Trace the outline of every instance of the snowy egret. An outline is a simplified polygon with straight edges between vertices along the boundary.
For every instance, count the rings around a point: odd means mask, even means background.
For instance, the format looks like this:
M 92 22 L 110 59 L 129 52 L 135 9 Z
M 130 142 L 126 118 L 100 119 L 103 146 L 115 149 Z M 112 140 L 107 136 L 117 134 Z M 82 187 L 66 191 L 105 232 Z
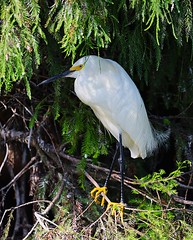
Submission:
M 98 56 L 91 55 L 80 58 L 69 70 L 65 72 L 50 78 L 40 83 L 39 85 L 51 82 L 58 78 L 65 77 L 75 78 L 74 88 L 77 96 L 82 102 L 91 107 L 97 118 L 101 121 L 104 126 L 117 140 L 119 144 L 120 154 L 119 160 L 121 177 L 121 194 L 120 203 L 124 204 L 123 195 L 123 188 L 124 180 L 123 176 L 124 166 L 123 150 L 122 145 L 130 150 L 132 158 L 139 158 L 137 157 L 145 158 L 153 153 L 157 148 L 159 144 L 167 138 L 167 134 L 161 133 L 155 130 L 150 124 L 143 101 L 135 84 L 125 70 L 116 62 L 109 59 L 105 59 Z M 107 182 L 106 180 L 104 187 L 100 189 L 96 188 L 91 192 L 96 201 L 98 196 L 101 191 L 106 192 L 106 188 Z M 114 161 L 114 158 L 113 161 L 107 180 L 109 179 Z M 123 210 L 123 204 L 119 207 Z

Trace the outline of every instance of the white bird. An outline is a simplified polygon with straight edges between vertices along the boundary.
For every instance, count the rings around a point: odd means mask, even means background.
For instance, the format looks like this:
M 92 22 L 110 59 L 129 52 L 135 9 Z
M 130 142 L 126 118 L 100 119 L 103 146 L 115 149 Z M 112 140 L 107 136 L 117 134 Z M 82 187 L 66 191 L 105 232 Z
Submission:
M 119 141 L 119 135 L 122 134 L 122 144 L 130 150 L 132 159 L 140 157 L 144 159 L 152 154 L 157 148 L 159 143 L 165 139 L 166 135 L 156 131 L 150 124 L 144 104 L 140 94 L 135 84 L 125 70 L 116 62 L 109 59 L 105 59 L 98 56 L 86 56 L 81 58 L 67 71 L 63 73 L 46 80 L 39 84 L 44 84 L 52 81 L 60 77 L 68 77 L 75 78 L 74 89 L 76 94 L 81 101 L 92 108 L 93 111 L 97 117 L 108 131 Z
M 157 149 L 159 144 L 167 138 L 167 134 L 161 133 L 155 130 L 150 124 L 144 104 L 140 94 L 136 86 L 128 74 L 118 63 L 109 59 L 105 59 L 98 56 L 91 55 L 80 58 L 69 70 L 63 73 L 46 80 L 38 85 L 48 83 L 58 78 L 63 77 L 68 77 L 75 78 L 74 89 L 77 96 L 82 102 L 91 107 L 96 116 L 102 123 L 107 130 L 121 143 L 130 150 L 132 159 L 140 157 L 144 159 L 149 156 Z M 123 156 L 121 156 L 122 160 L 121 159 L 122 176 L 123 174 Z M 121 202 L 123 202 L 123 196 L 121 196 Z M 122 185 L 123 183 L 123 176 L 122 178 Z

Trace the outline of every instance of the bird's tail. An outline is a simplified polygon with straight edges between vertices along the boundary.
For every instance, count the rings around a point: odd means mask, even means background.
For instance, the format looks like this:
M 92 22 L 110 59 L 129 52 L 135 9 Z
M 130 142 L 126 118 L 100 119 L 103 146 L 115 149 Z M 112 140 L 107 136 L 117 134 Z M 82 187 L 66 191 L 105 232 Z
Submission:
M 167 149 L 168 144 L 168 140 L 171 134 L 171 130 L 169 127 L 166 131 L 162 132 L 154 129 L 154 132 L 153 132 L 155 139 L 157 143 L 157 148 L 159 148 L 161 146 L 165 145 Z
M 146 156 L 145 156 L 141 158 L 149 157 L 153 155 L 162 147 L 166 148 L 167 149 L 169 145 L 168 142 L 171 133 L 171 129 L 170 128 L 168 129 L 164 132 L 157 130 L 152 127 L 151 129 L 152 133 L 152 137 L 150 142 L 149 140 L 149 144 L 146 149 L 147 149 Z

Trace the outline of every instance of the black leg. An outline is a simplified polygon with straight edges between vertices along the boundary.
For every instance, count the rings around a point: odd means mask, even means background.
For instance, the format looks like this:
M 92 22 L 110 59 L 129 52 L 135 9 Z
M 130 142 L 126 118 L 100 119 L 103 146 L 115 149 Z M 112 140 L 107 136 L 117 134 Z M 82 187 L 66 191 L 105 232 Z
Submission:
M 122 140 L 122 136 L 120 133 L 119 138 L 119 142 L 120 156 L 118 160 L 119 162 L 120 169 L 121 185 L 120 200 L 121 203 L 124 203 L 124 195 L 123 197 L 124 193 L 124 156 L 123 151 Z
M 108 182 L 111 176 L 112 172 L 116 157 L 117 157 L 118 147 L 119 149 L 119 144 L 116 144 L 116 148 L 115 153 L 112 160 L 108 175 L 105 181 L 105 182 L 104 186 L 107 187 Z
M 105 199 L 104 195 L 108 194 L 107 193 L 107 185 L 112 173 L 113 168 L 115 161 L 116 157 L 117 159 L 118 147 L 120 150 L 120 155 L 118 159 L 119 164 L 120 168 L 121 186 L 120 197 L 120 201 L 119 203 L 110 201 L 107 206 L 107 210 L 110 208 L 112 208 L 112 214 L 114 217 L 117 213 L 117 209 L 120 216 L 121 221 L 122 225 L 124 222 L 124 218 L 123 218 L 125 206 L 124 201 L 124 178 L 124 158 L 122 142 L 122 136 L 123 135 L 119 134 L 119 140 L 117 145 L 116 146 L 116 150 L 112 160 L 109 173 L 105 181 L 105 183 L 103 187 L 98 187 L 94 188 L 91 192 L 91 196 L 93 197 L 95 202 L 100 203 L 98 200 L 98 198 L 102 192 L 103 194 L 101 204 L 101 206 L 104 206 Z

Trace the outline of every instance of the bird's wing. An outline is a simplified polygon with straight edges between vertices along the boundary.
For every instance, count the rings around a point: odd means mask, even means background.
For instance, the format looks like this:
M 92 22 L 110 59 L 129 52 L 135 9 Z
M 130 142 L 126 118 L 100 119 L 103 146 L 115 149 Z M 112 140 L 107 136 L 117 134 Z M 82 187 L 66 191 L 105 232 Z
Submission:
M 154 137 L 152 128 L 149 121 L 146 111 L 144 103 L 138 90 L 136 86 L 129 76 L 119 64 L 118 66 L 120 79 L 119 77 L 120 84 L 119 85 L 119 89 L 117 89 L 117 93 L 112 96 L 111 107 L 112 118 L 120 128 L 123 136 L 123 144 L 131 150 L 133 149 L 133 157 L 139 157 L 145 158 L 148 152 L 152 152 L 156 148 L 157 144 Z

